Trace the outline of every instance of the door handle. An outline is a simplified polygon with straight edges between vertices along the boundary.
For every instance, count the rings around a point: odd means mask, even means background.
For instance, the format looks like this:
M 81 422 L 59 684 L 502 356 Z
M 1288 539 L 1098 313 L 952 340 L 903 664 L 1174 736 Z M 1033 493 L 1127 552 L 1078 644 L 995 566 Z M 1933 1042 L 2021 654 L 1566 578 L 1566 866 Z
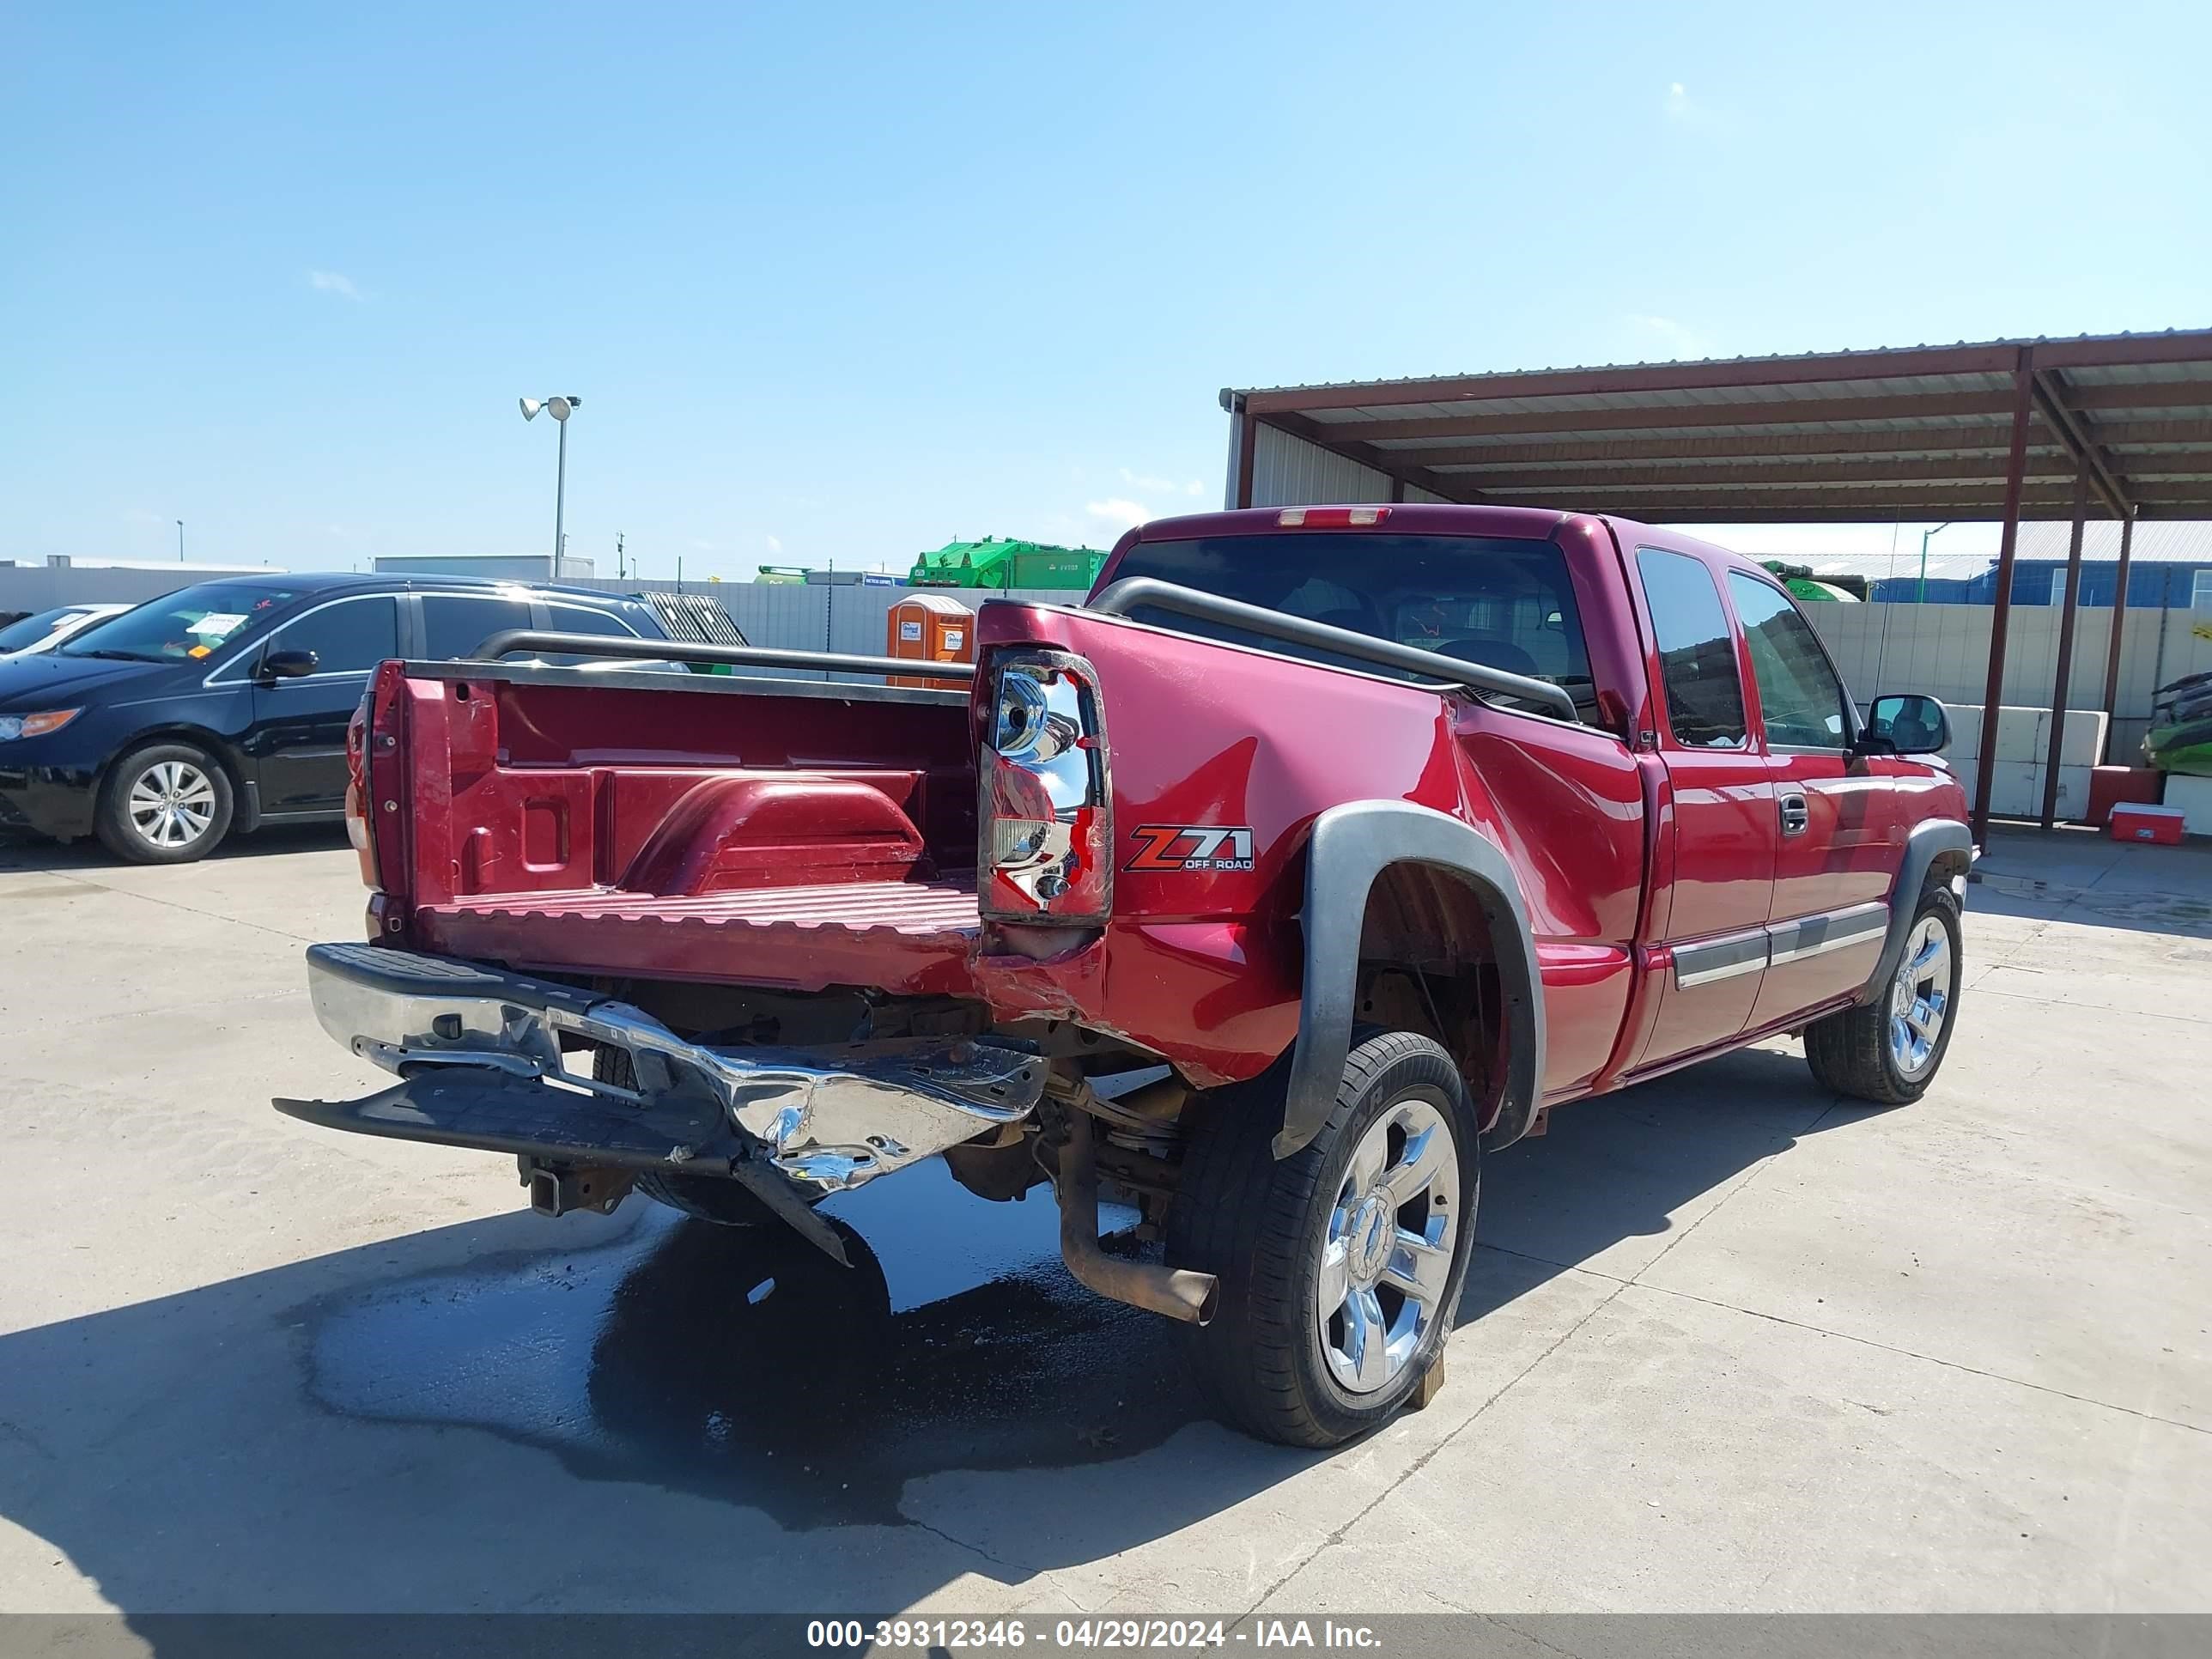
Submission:
M 1809 827 L 1809 808 L 1807 796 L 1801 791 L 1791 790 L 1782 793 L 1778 797 L 1781 831 L 1784 836 L 1794 836 L 1804 833 Z

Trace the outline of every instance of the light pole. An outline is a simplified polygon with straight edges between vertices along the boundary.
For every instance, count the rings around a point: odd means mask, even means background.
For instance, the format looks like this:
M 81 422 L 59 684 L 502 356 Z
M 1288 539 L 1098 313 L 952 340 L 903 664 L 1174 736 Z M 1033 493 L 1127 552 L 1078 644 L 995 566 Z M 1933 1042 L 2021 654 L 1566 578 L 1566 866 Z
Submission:
M 175 521 L 179 534 L 179 556 L 180 563 L 185 560 L 185 548 L 184 521 L 179 519 Z
M 1919 573 L 1916 604 L 1924 604 L 1928 544 L 1933 535 L 1950 527 L 1953 521 L 1947 521 L 1923 532 L 1920 559 Z
M 524 397 L 519 400 L 524 419 L 532 421 L 542 410 L 555 420 L 559 428 L 558 455 L 556 478 L 556 512 L 552 580 L 559 580 L 562 572 L 565 484 L 566 423 L 571 414 L 580 405 L 580 398 L 574 396 L 556 396 L 541 400 Z

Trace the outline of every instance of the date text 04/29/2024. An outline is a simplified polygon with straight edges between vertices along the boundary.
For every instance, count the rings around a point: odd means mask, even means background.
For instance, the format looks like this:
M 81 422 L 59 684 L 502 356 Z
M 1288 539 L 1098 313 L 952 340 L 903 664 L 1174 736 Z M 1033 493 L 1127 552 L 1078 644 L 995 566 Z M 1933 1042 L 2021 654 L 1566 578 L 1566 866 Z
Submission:
M 809 1621 L 806 1635 L 810 1648 L 876 1650 L 1046 1648 L 1064 1650 L 1180 1651 L 1226 1649 L 1376 1650 L 1382 1645 L 1379 1634 L 1368 1626 L 1328 1620 L 1260 1619 L 1233 1623 L 1225 1619 L 1091 1618 L 1032 1620 L 1018 1616 L 994 1619 L 828 1620 Z

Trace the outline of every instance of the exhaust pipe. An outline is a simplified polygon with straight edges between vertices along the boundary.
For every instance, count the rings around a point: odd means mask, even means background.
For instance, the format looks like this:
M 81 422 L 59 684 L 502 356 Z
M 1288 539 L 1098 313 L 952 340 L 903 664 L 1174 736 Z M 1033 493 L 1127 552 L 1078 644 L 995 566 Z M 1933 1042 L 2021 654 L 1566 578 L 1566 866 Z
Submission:
M 1203 1326 L 1212 1319 L 1218 1297 L 1218 1280 L 1214 1274 L 1168 1268 L 1109 1256 L 1100 1249 L 1093 1124 L 1090 1115 L 1078 1110 L 1067 1113 L 1068 1140 L 1061 1154 L 1060 1191 L 1061 1249 L 1066 1267 L 1078 1281 L 1100 1295 L 1184 1322 Z

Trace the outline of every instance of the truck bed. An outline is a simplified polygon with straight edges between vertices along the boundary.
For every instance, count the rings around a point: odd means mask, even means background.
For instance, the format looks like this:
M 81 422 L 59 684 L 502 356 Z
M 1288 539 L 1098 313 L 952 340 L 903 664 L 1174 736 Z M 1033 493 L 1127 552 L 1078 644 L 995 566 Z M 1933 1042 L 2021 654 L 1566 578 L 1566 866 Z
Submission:
M 368 741 L 368 793 L 377 800 L 375 866 L 387 896 L 383 942 L 531 971 L 743 983 L 811 990 L 855 984 L 921 995 L 963 993 L 979 925 L 975 880 L 975 780 L 964 692 L 778 679 L 599 674 L 505 664 L 390 664 Z
M 918 994 L 955 994 L 968 987 L 967 960 L 979 927 L 975 883 L 964 872 L 948 879 L 865 881 L 732 890 L 689 896 L 615 890 L 480 895 L 422 906 L 414 914 L 419 938 L 428 950 L 537 970 L 576 970 L 708 981 L 737 980 L 811 990 L 846 983 Z

